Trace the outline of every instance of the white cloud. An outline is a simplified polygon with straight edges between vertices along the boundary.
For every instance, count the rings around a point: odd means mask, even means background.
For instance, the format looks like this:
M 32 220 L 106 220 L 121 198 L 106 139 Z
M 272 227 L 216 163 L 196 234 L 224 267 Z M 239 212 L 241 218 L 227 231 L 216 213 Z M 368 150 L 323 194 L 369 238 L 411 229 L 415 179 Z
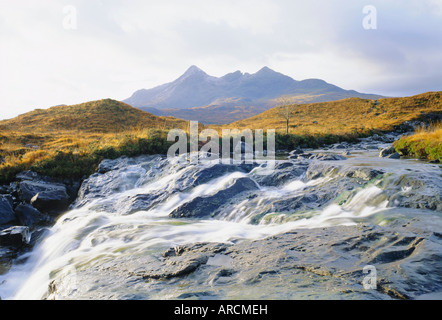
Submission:
M 42 108 L 64 103 L 69 104 L 104 98 L 124 99 L 140 88 L 148 88 L 173 80 L 183 73 L 188 66 L 195 64 L 210 74 L 220 76 L 235 70 L 254 72 L 266 65 L 299 80 L 306 78 L 320 78 L 348 89 L 392 95 L 402 95 L 432 90 L 441 90 L 442 40 L 440 36 L 442 5 L 440 0 L 370 1 L 378 10 L 378 30 L 367 31 L 362 28 L 362 9 L 368 2 L 360 0 L 350 1 L 317 0 L 308 2 L 288 0 L 160 0 L 137 1 L 108 0 L 104 1 L 66 0 L 55 2 L 50 0 L 13 2 L 0 0 L 0 99 L 3 103 L 0 118 L 11 117 L 38 107 Z M 78 30 L 63 30 L 63 6 L 73 4 L 78 13 Z
M 127 32 L 132 32 L 138 30 L 160 32 L 169 30 L 181 22 L 185 21 L 224 24 L 235 29 L 244 29 L 256 34 L 268 34 L 272 32 L 272 25 L 277 18 L 278 8 L 273 1 L 265 0 L 245 0 L 241 1 L 231 0 L 190 0 L 186 1 L 178 0 L 170 0 L 168 1 L 161 1 L 129 2 L 123 6 L 113 7 L 111 13 L 113 19 Z

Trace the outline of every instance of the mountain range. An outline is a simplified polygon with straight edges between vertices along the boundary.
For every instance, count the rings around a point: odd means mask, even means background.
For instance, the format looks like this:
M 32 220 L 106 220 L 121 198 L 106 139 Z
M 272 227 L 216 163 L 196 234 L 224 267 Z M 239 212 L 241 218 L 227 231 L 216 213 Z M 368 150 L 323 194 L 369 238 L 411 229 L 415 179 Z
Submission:
M 299 81 L 295 80 L 288 76 L 265 67 L 253 74 L 245 73 L 238 71 L 219 77 L 210 76 L 198 67 L 192 65 L 184 74 L 174 81 L 149 89 L 142 89 L 137 91 L 129 98 L 123 101 L 132 106 L 159 116 L 171 116 L 183 119 L 200 121 L 205 124 L 224 124 L 248 118 L 263 112 L 278 105 L 278 98 L 283 97 L 291 103 L 310 103 L 332 101 L 353 97 L 369 99 L 378 99 L 383 97 L 378 95 L 360 93 L 353 90 L 345 90 L 339 87 L 319 79 L 310 79 Z

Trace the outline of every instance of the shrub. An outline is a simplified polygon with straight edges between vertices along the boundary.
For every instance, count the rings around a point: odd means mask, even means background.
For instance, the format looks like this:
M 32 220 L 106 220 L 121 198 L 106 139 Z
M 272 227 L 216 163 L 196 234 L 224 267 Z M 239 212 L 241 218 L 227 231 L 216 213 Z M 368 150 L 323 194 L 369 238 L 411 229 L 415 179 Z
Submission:
M 429 126 L 417 129 L 415 133 L 411 136 L 403 137 L 394 144 L 396 151 L 404 155 L 421 159 L 432 160 L 442 160 L 442 126 L 440 122 Z

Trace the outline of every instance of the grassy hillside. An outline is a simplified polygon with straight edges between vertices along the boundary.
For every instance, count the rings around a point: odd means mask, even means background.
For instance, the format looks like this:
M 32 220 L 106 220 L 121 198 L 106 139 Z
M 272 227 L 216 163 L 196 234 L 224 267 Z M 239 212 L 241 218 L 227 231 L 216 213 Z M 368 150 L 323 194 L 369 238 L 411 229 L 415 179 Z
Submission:
M 0 131 L 42 132 L 66 131 L 77 130 L 75 131 L 108 133 L 109 132 L 121 132 L 137 128 L 144 128 L 148 127 L 162 129 L 170 128 L 182 125 L 184 121 L 170 117 L 158 117 L 151 114 L 132 107 L 124 103 L 109 99 L 105 99 L 69 106 L 59 106 L 46 109 L 37 109 L 9 120 L 0 121 Z
M 410 97 L 400 98 L 387 98 L 376 100 L 369 100 L 357 98 L 351 98 L 338 101 L 309 104 L 294 104 L 289 106 L 290 114 L 289 133 L 299 135 L 361 135 L 376 131 L 388 131 L 407 121 L 418 119 L 426 114 L 442 113 L 442 92 L 431 92 Z M 245 129 L 243 128 L 258 129 L 272 128 L 282 133 L 286 131 L 286 120 L 280 115 L 282 107 L 276 107 L 251 118 L 235 122 L 225 126 L 212 125 L 211 127 L 219 130 L 223 127 Z
M 0 121 L 0 183 L 7 183 L 20 171 L 31 169 L 40 173 L 62 178 L 67 177 L 78 178 L 93 172 L 100 161 L 105 158 L 115 158 L 121 155 L 133 156 L 141 154 L 166 153 L 169 145 L 166 140 L 167 130 L 174 128 L 188 128 L 185 121 L 169 117 L 158 117 L 117 101 L 107 99 L 70 106 L 62 106 L 54 107 L 44 110 L 36 110 L 19 116 L 13 119 Z
M 42 110 L 36 110 L 9 120 L 0 121 L 0 183 L 9 183 L 18 172 L 30 169 L 53 177 L 66 178 L 78 178 L 93 173 L 101 160 L 105 158 L 115 158 L 122 155 L 135 156 L 141 154 L 166 153 L 171 143 L 166 141 L 167 133 L 171 128 L 188 129 L 188 121 L 167 117 L 158 117 L 117 101 L 106 99 L 72 106 L 60 106 Z M 316 147 L 342 141 L 353 141 L 362 136 L 381 131 L 388 131 L 408 121 L 422 118 L 429 114 L 442 114 L 442 92 L 431 92 L 412 97 L 371 100 L 352 98 L 339 101 L 310 104 L 294 104 L 286 107 L 290 114 L 289 135 L 285 135 L 286 121 L 281 114 L 284 107 L 274 108 L 254 117 L 223 126 L 208 126 L 219 130 L 220 134 L 222 128 L 277 129 L 276 143 L 277 149 L 292 149 L 299 146 Z M 403 153 L 438 160 L 441 146 L 440 129 L 411 138 L 396 146 L 401 149 Z

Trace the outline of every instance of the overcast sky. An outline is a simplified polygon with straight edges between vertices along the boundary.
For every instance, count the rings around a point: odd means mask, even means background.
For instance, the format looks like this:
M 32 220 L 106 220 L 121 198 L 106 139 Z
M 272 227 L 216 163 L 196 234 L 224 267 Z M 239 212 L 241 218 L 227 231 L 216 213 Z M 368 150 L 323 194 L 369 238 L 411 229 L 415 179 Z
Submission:
M 72 104 L 105 98 L 123 100 L 139 89 L 152 87 L 175 80 L 191 65 L 196 65 L 211 75 L 220 76 L 237 70 L 253 73 L 266 66 L 299 80 L 310 78 L 319 78 L 344 88 L 390 96 L 406 96 L 424 92 L 442 90 L 442 0 L 312 0 L 308 1 L 286 0 L 74 0 L 67 1 L 41 0 L 0 1 L 0 119 L 9 118 L 36 108 L 44 108 L 61 104 Z M 373 11 L 364 14 L 363 9 L 368 4 L 377 9 L 376 29 L 365 29 L 362 21 L 374 28 Z

